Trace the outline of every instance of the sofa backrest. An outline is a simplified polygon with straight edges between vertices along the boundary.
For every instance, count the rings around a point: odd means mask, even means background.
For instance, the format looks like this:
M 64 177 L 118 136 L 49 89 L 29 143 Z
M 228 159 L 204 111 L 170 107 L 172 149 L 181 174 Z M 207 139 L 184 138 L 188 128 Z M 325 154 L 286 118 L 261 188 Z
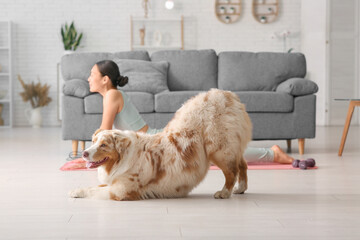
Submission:
M 217 72 L 218 64 L 216 52 L 213 50 L 185 50 L 181 51 L 177 50 L 165 50 L 156 52 L 151 55 L 151 61 L 165 61 L 169 62 L 168 77 L 168 86 L 170 91 L 203 90 L 207 90 L 217 87 Z
M 116 58 L 125 59 L 132 59 L 150 61 L 149 55 L 147 51 L 126 51 L 124 52 L 118 52 L 112 53 L 100 52 L 96 53 L 92 52 L 84 53 L 76 53 L 64 55 L 61 59 L 61 69 L 62 75 L 64 80 L 76 79 L 80 79 L 87 80 L 90 74 L 91 69 L 96 62 L 104 60 L 112 60 Z
M 300 53 L 286 53 L 264 52 L 257 53 L 247 52 L 221 52 L 218 56 L 218 85 L 219 89 L 237 91 L 274 91 L 277 86 L 282 82 L 290 78 L 297 77 L 303 78 L 306 73 L 306 63 L 305 56 Z

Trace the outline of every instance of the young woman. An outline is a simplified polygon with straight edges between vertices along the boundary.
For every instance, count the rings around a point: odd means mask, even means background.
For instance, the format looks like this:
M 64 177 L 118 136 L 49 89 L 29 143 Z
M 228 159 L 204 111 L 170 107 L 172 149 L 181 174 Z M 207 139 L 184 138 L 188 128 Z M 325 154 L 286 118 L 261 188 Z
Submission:
M 126 130 L 130 130 L 144 132 L 151 134 L 154 134 L 162 131 L 162 129 L 151 129 L 142 118 L 137 110 L 130 100 L 129 96 L 125 92 L 117 90 L 117 86 L 122 87 L 128 83 L 128 78 L 120 75 L 119 68 L 115 62 L 108 60 L 104 60 L 95 64 L 91 70 L 91 74 L 88 80 L 91 92 L 97 92 L 101 94 L 103 98 L 103 110 L 102 121 L 100 129 L 109 130 L 113 128 Z M 284 163 L 291 163 L 293 159 L 282 151 L 279 146 L 275 145 L 270 148 L 258 148 L 248 147 L 244 153 L 244 157 L 247 162 L 260 161 Z

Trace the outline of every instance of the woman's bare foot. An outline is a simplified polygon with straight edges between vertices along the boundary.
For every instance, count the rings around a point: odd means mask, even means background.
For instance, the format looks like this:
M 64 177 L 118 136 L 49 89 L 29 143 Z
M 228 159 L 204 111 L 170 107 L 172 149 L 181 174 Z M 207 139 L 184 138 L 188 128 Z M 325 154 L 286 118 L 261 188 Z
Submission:
M 288 164 L 292 163 L 294 159 L 281 150 L 281 148 L 277 145 L 275 145 L 270 148 L 274 151 L 274 162 L 280 163 L 283 164 Z

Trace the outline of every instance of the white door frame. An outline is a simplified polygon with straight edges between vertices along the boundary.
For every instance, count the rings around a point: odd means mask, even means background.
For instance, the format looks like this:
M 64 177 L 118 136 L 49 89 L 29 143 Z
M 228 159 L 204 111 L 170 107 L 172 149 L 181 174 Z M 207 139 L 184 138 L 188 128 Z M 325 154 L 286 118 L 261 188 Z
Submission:
M 325 125 L 329 127 L 331 120 L 330 118 L 332 109 L 331 108 L 331 101 L 333 101 L 331 94 L 332 88 L 332 83 L 330 73 L 330 63 L 331 59 L 330 45 L 332 40 L 331 37 L 331 8 L 332 0 L 326 2 L 326 53 L 325 51 L 326 58 L 325 69 L 326 67 L 325 80 L 325 90 L 326 88 L 325 97 L 326 100 L 325 105 Z M 360 98 L 360 16 L 359 18 L 360 10 L 360 3 L 356 0 L 354 9 L 355 13 L 355 31 L 354 35 L 357 39 L 355 41 L 355 52 L 356 52 L 354 61 L 356 65 L 354 76 L 355 76 L 354 83 L 354 95 L 356 98 Z M 352 124 L 360 125 L 360 111 L 355 108 L 355 114 L 353 115 Z M 356 110 L 358 112 L 356 115 Z
M 330 92 L 331 92 L 330 70 L 330 24 L 331 18 L 330 14 L 331 8 L 331 1 L 326 1 L 326 41 L 325 46 L 326 44 L 325 57 L 326 62 L 325 65 L 325 70 L 326 68 L 325 75 L 325 87 L 324 85 L 325 91 L 325 119 L 324 117 L 325 122 L 325 126 L 329 126 L 330 124 L 331 100 L 331 96 Z
M 356 1 L 355 14 L 356 27 L 355 28 L 355 36 L 357 37 L 356 48 L 358 54 L 356 56 L 357 67 L 355 77 L 356 75 L 355 85 L 356 97 L 359 98 L 360 98 L 360 16 L 359 18 L 360 10 L 360 5 L 359 1 Z M 358 112 L 357 117 L 358 115 L 357 119 L 354 119 L 354 123 L 356 120 L 357 125 L 360 125 L 360 112 L 358 107 L 357 109 Z

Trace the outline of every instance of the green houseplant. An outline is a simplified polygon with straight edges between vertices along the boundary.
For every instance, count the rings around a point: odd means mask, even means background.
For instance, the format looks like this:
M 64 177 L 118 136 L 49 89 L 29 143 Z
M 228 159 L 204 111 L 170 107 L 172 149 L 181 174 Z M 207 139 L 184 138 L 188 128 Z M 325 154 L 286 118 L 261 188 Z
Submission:
M 65 51 L 66 50 L 75 51 L 79 45 L 81 41 L 83 34 L 81 33 L 78 35 L 74 25 L 74 20 L 70 25 L 69 27 L 67 23 L 64 24 L 66 25 L 62 25 L 61 30 L 62 41 L 63 41 Z

